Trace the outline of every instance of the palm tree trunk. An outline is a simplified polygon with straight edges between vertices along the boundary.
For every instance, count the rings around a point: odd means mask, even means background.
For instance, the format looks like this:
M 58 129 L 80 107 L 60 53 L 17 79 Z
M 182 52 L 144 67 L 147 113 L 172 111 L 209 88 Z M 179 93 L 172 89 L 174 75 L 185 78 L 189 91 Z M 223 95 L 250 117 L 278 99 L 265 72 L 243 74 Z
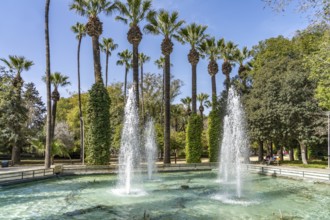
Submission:
M 99 37 L 97 36 L 92 36 L 93 55 L 94 65 L 94 70 L 95 82 L 102 82 L 101 70 L 100 57 L 99 41 Z
M 212 86 L 212 108 L 214 111 L 217 99 L 217 95 L 215 94 L 217 94 L 216 89 L 216 81 L 215 74 L 211 76 Z
M 165 74 L 164 78 L 165 80 L 164 87 L 165 85 L 164 91 L 165 89 L 164 100 L 165 109 L 164 120 L 164 162 L 165 164 L 169 164 L 171 163 L 170 152 L 170 55 L 165 55 Z
M 228 74 L 226 74 L 226 83 L 225 81 L 226 87 L 226 91 L 228 92 L 229 91 L 230 83 L 230 75 Z
M 144 125 L 145 119 L 144 105 L 144 101 L 143 88 L 143 63 L 141 63 L 141 72 L 140 70 L 141 77 L 141 81 L 140 85 L 141 89 L 141 102 L 142 118 L 142 122 Z
M 127 81 L 128 69 L 126 66 L 125 70 L 125 74 L 124 87 L 124 96 L 126 102 L 127 87 Z
M 106 55 L 106 81 L 105 86 L 107 89 L 108 83 L 108 63 L 109 57 L 109 53 L 107 50 Z
M 163 124 L 164 115 L 164 111 L 165 97 L 165 65 L 163 68 L 162 86 L 162 100 L 160 112 L 160 124 Z
M 192 64 L 192 113 L 195 114 L 197 113 L 197 102 L 196 100 L 197 96 L 196 92 L 197 94 L 197 82 L 196 84 L 197 79 L 196 78 L 197 66 L 196 64 Z
M 138 108 L 139 105 L 139 81 L 138 64 L 138 46 L 137 44 L 133 44 L 133 87 L 135 91 L 136 104 Z
M 83 126 L 82 109 L 81 97 L 80 72 L 80 50 L 82 37 L 79 37 L 78 43 L 77 58 L 77 66 L 78 84 L 78 96 L 79 112 L 80 130 L 80 158 L 83 165 L 84 163 L 84 141 Z
M 47 126 L 46 139 L 45 160 L 45 168 L 50 168 L 51 162 L 51 157 L 50 159 L 51 153 L 51 145 L 52 141 L 51 132 L 51 94 L 50 73 L 51 73 L 50 66 L 50 52 L 49 31 L 49 14 L 50 0 L 46 0 L 45 13 L 45 36 L 46 56 L 46 77 L 47 97 Z
M 55 131 L 56 117 L 57 101 L 53 101 L 52 112 L 52 122 L 51 120 L 52 127 L 51 136 L 53 141 L 55 135 Z

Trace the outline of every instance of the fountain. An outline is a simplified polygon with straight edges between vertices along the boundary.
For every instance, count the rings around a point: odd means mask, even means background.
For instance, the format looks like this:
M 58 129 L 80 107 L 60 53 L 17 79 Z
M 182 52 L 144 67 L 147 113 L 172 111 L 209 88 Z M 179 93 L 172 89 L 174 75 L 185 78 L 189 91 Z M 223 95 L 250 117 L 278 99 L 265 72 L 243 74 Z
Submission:
M 245 119 L 244 112 L 242 106 L 240 102 L 240 98 L 237 94 L 233 87 L 231 87 L 228 92 L 227 107 L 227 114 L 224 119 L 223 139 L 221 144 L 219 160 L 220 162 L 219 175 L 220 181 L 224 184 L 231 184 L 231 183 L 236 185 L 236 196 L 241 199 L 242 193 L 242 163 L 245 162 L 248 155 L 248 138 L 246 134 L 245 123 Z
M 140 151 L 139 128 L 139 118 L 133 89 L 132 87 L 129 91 L 128 99 L 125 108 L 125 114 L 122 133 L 120 151 L 118 160 L 119 164 L 119 176 L 117 185 L 117 189 L 120 193 L 129 194 L 136 194 L 136 188 L 134 191 L 134 184 L 138 183 L 140 178 L 138 166 L 140 165 Z
M 157 146 L 155 138 L 155 134 L 154 123 L 152 119 L 149 119 L 146 125 L 145 131 L 144 132 L 145 144 L 145 148 L 147 164 L 148 179 L 151 180 L 153 175 L 156 171 L 157 148 Z

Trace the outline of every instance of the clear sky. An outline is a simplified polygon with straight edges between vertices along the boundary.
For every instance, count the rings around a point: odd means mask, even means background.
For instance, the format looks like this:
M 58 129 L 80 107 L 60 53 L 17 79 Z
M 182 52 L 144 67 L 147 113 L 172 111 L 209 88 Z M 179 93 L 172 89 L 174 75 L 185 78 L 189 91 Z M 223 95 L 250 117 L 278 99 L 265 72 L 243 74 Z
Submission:
M 262 40 L 280 35 L 287 37 L 292 37 L 296 30 L 303 29 L 309 24 L 305 16 L 290 8 L 284 14 L 279 14 L 268 8 L 262 0 L 153 0 L 153 7 L 158 10 L 162 8 L 171 11 L 177 10 L 181 19 L 185 20 L 187 24 L 194 22 L 208 26 L 207 33 L 219 39 L 223 37 L 227 40 L 233 41 L 241 47 L 246 46 L 250 48 Z M 23 72 L 22 77 L 27 82 L 34 82 L 43 98 L 46 96 L 46 88 L 41 78 L 45 71 L 44 9 L 46 0 L 0 0 L 0 58 L 6 58 L 10 55 L 24 56 L 36 64 L 27 72 Z M 69 76 L 72 85 L 61 89 L 60 92 L 64 98 L 77 91 L 76 63 L 77 43 L 75 36 L 69 28 L 78 21 L 86 24 L 87 18 L 79 16 L 69 9 L 70 0 L 51 0 L 50 13 L 50 34 L 51 72 L 60 72 Z M 100 15 L 104 29 L 102 37 L 111 37 L 119 46 L 110 58 L 109 65 L 109 82 L 124 81 L 124 67 L 115 64 L 118 58 L 117 53 L 127 49 L 132 49 L 126 38 L 128 26 L 114 20 L 115 15 L 109 16 Z M 171 72 L 175 77 L 181 79 L 184 83 L 181 94 L 174 102 L 179 102 L 181 97 L 191 96 L 191 67 L 187 60 L 187 55 L 189 51 L 189 46 L 174 42 L 174 50 L 171 56 L 172 67 Z M 91 37 L 86 36 L 82 41 L 81 56 L 81 75 L 82 91 L 88 91 L 94 81 Z M 151 61 L 144 66 L 144 72 L 161 73 L 153 63 L 161 56 L 160 46 L 163 37 L 144 34 L 139 50 L 151 57 Z M 207 60 L 201 60 L 197 68 L 197 92 L 211 94 L 211 79 L 207 71 Z M 218 93 L 222 90 L 224 75 L 219 71 L 216 79 Z M 102 72 L 105 73 L 105 54 L 101 55 Z M 130 73 L 128 81 L 132 81 L 132 73 Z M 237 70 L 233 70 L 232 74 L 236 74 Z M 222 63 L 218 61 L 219 67 Z

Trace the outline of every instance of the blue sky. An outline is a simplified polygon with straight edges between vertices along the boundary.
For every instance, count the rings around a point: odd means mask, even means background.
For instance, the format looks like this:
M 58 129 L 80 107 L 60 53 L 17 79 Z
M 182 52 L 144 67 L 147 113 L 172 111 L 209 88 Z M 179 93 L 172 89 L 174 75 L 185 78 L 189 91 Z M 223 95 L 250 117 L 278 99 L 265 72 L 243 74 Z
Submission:
M 279 14 L 266 7 L 263 0 L 153 0 L 153 7 L 158 10 L 162 8 L 171 11 L 178 11 L 181 19 L 185 20 L 187 24 L 194 22 L 208 26 L 207 33 L 219 39 L 223 37 L 227 40 L 234 41 L 241 49 L 244 45 L 250 48 L 262 40 L 280 35 L 287 37 L 292 37 L 296 30 L 303 29 L 308 26 L 308 19 L 303 15 L 299 14 L 296 10 L 289 8 L 285 13 Z M 0 18 L 0 58 L 6 58 L 10 55 L 24 56 L 36 64 L 27 72 L 23 72 L 22 77 L 27 82 L 34 82 L 42 96 L 46 97 L 46 88 L 41 78 L 45 71 L 44 9 L 46 0 L 1 0 L 0 5 L 1 9 Z M 71 85 L 60 90 L 64 98 L 77 91 L 76 65 L 77 41 L 69 28 L 78 21 L 83 23 L 87 23 L 87 18 L 80 16 L 69 10 L 70 0 L 52 0 L 50 11 L 50 36 L 51 58 L 51 72 L 60 72 L 70 77 Z M 114 20 L 115 16 L 101 16 L 104 31 L 102 37 L 112 37 L 119 47 L 110 58 L 109 67 L 109 82 L 124 81 L 124 67 L 114 65 L 118 58 L 117 53 L 127 49 L 131 50 L 131 46 L 127 41 L 126 35 L 128 26 Z M 189 46 L 174 42 L 174 50 L 171 56 L 172 67 L 171 72 L 175 77 L 183 81 L 182 93 L 174 102 L 179 102 L 182 97 L 191 96 L 191 67 L 187 60 L 187 55 L 189 51 Z M 86 36 L 82 41 L 81 56 L 82 91 L 88 91 L 94 81 L 91 37 Z M 144 66 L 144 72 L 161 73 L 153 63 L 161 56 L 160 47 L 162 37 L 144 34 L 139 50 L 151 57 L 151 61 Z M 197 67 L 198 93 L 206 93 L 211 94 L 211 79 L 207 72 L 207 60 L 201 60 Z M 220 71 L 216 77 L 218 93 L 222 90 L 224 76 Z M 101 61 L 103 75 L 105 71 L 105 57 L 102 53 Z M 128 81 L 132 81 L 132 73 L 130 73 Z M 237 74 L 235 68 L 232 74 Z M 219 67 L 222 62 L 218 61 Z

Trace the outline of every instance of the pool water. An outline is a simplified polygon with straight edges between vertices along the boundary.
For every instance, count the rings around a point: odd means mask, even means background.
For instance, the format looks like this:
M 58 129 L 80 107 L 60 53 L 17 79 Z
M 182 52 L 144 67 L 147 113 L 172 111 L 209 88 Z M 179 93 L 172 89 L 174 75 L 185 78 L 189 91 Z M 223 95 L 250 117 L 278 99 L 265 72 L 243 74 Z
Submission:
M 217 172 L 183 172 L 158 174 L 155 180 L 147 180 L 129 195 L 123 195 L 116 191 L 117 175 L 102 175 L 82 176 L 62 177 L 9 187 L 0 188 L 0 219 L 165 219 L 173 219 L 177 220 L 186 219 L 306 219 L 330 219 L 330 185 L 287 179 L 251 174 L 244 177 L 242 197 L 238 199 L 235 195 L 234 184 L 225 184 L 217 181 Z

